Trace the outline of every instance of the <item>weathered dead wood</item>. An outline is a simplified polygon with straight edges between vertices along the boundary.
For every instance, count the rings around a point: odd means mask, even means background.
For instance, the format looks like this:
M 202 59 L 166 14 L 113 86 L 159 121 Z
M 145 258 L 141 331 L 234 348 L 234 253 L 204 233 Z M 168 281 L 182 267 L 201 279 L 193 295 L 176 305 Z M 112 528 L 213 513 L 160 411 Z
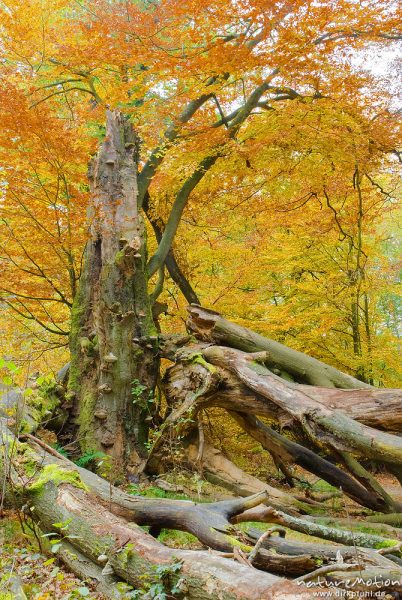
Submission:
M 128 523 L 119 513 L 148 525 L 155 523 L 190 530 L 199 535 L 208 528 L 217 534 L 210 532 L 204 542 L 231 552 L 239 543 L 231 536 L 236 532 L 229 520 L 237 513 L 254 505 L 264 498 L 265 494 L 249 499 L 236 499 L 210 505 L 198 505 L 192 502 L 131 497 L 116 489 L 111 490 L 109 484 L 94 474 L 46 453 L 44 449 L 36 446 L 30 440 L 29 447 L 16 441 L 12 460 L 19 472 L 13 471 L 11 477 L 20 501 L 28 506 L 33 518 L 43 531 L 66 535 L 57 524 L 68 523 L 68 541 L 90 562 L 84 566 L 71 560 L 67 561 L 71 568 L 92 572 L 95 580 L 100 571 L 95 566 L 103 563 L 103 555 L 107 556 L 108 561 L 117 577 L 141 589 L 145 576 L 153 577 L 155 565 L 168 565 L 174 562 L 180 562 L 180 584 L 189 600 L 218 599 L 223 595 L 228 599 L 248 598 L 256 600 L 262 598 L 275 598 L 277 589 L 275 585 L 279 583 L 287 589 L 297 591 L 291 584 L 272 575 L 260 573 L 256 582 L 251 569 L 207 552 L 166 548 L 134 523 Z M 37 462 L 38 470 L 34 477 L 25 475 L 23 466 L 28 459 L 32 470 L 33 461 Z M 13 435 L 2 421 L 2 447 L 5 437 L 13 439 Z
M 302 391 L 290 385 L 282 379 L 274 375 L 264 366 L 254 361 L 253 357 L 242 351 L 215 346 L 203 349 L 203 356 L 212 364 L 228 370 L 235 375 L 252 390 L 276 404 L 278 408 L 289 415 L 308 438 L 317 444 L 336 451 L 354 453 L 359 456 L 383 462 L 387 462 L 398 465 L 402 465 L 402 438 L 369 427 L 355 421 L 340 411 L 327 408 L 305 392 L 306 388 Z M 396 394 L 400 395 L 402 390 L 395 390 Z M 400 506 L 396 500 L 394 506 Z
M 340 489 L 352 499 L 375 511 L 387 510 L 387 504 L 382 496 L 366 489 L 344 471 L 312 451 L 288 439 L 263 423 L 256 416 L 235 412 L 230 412 L 231 415 L 240 426 L 266 449 L 280 456 L 285 464 L 296 464 L 325 480 L 332 485 Z
M 402 460 L 402 440 L 398 437 L 370 428 L 351 419 L 343 413 L 326 407 L 308 393 L 310 389 L 318 388 L 291 384 L 274 375 L 260 361 L 260 356 L 228 348 L 193 344 L 190 353 L 186 355 L 184 350 L 180 351 L 180 361 L 168 370 L 164 381 L 166 394 L 174 408 L 170 414 L 151 453 L 151 457 L 163 444 L 167 432 L 177 428 L 178 419 L 184 416 L 195 418 L 197 411 L 210 406 L 220 406 L 234 415 L 241 427 L 257 440 L 285 465 L 296 463 L 344 492 L 355 501 L 375 511 L 392 512 L 402 507 L 398 500 L 392 499 L 355 459 L 352 453 L 364 458 L 368 456 L 378 461 L 393 460 L 397 462 Z M 303 444 L 296 444 L 265 425 L 253 415 L 261 414 L 288 427 Z M 306 448 L 306 444 L 322 449 L 331 457 L 333 462 L 320 457 L 317 452 Z M 346 468 L 341 469 L 332 462 L 345 463 Z M 213 469 L 207 469 L 209 477 L 214 477 Z M 201 356 L 208 361 L 203 363 Z M 187 357 L 195 357 L 192 361 Z
M 97 564 L 83 554 L 74 546 L 66 540 L 59 541 L 60 547 L 57 551 L 58 558 L 65 564 L 67 568 L 82 580 L 90 582 L 92 587 L 94 587 L 99 593 L 103 594 L 106 598 L 113 599 L 118 598 L 116 584 L 122 581 L 114 575 L 106 575 L 102 573 L 104 564 L 101 563 Z
M 282 555 L 299 556 L 313 556 L 317 558 L 325 564 L 337 561 L 341 555 L 343 561 L 357 562 L 362 565 L 371 566 L 389 566 L 389 559 L 385 559 L 374 550 L 360 546 L 356 544 L 351 545 L 339 544 L 322 544 L 315 542 L 307 542 L 276 536 L 272 536 L 265 540 L 264 539 L 263 548 L 277 552 Z M 248 536 L 257 540 L 262 531 L 250 527 L 247 531 Z
M 401 527 L 389 525 L 384 522 L 373 522 L 373 516 L 365 516 L 365 520 L 363 521 L 352 518 L 335 517 L 311 515 L 304 517 L 308 520 L 315 521 L 322 524 L 352 531 L 367 528 L 367 520 L 370 524 L 369 527 L 372 532 L 384 537 L 386 537 L 402 541 L 402 531 Z M 393 514 L 380 515 L 376 514 L 374 518 L 387 520 Z M 402 519 L 402 514 L 400 516 Z
M 82 481 L 96 496 L 100 505 L 112 513 L 140 525 L 150 526 L 154 531 L 166 528 L 186 531 L 194 535 L 206 546 L 222 551 L 230 551 L 236 543 L 236 532 L 233 528 L 231 521 L 234 516 L 260 504 L 268 498 L 267 490 L 261 489 L 247 497 L 213 503 L 199 503 L 185 500 L 155 499 L 129 495 L 118 488 L 111 487 L 109 483 L 97 475 L 70 462 L 60 455 L 56 456 L 46 450 L 42 442 L 40 447 L 36 446 L 38 469 L 42 466 L 58 464 L 61 468 L 76 472 L 80 477 Z M 282 493 L 272 487 L 272 491 L 280 497 Z M 285 499 L 287 494 L 282 494 Z
M 310 386 L 296 385 L 296 389 L 304 389 L 307 394 L 326 406 L 334 410 L 341 410 L 350 417 L 366 425 L 390 432 L 402 432 L 402 411 L 401 390 L 376 389 L 314 358 L 283 345 L 224 319 L 220 314 L 196 305 L 188 306 L 188 327 L 200 340 L 228 346 L 249 352 L 268 351 L 266 365 L 273 369 L 282 370 L 293 375 L 297 381 L 307 382 Z M 329 389 L 334 387 L 343 389 Z
M 96 564 L 101 553 L 108 556 L 109 563 L 117 576 L 138 588 L 142 588 L 145 574 L 151 579 L 154 574 L 153 567 L 175 563 L 181 563 L 180 573 L 176 578 L 175 584 L 180 579 L 181 588 L 190 600 L 219 599 L 224 591 L 228 599 L 246 598 L 255 599 L 275 597 L 275 590 L 271 587 L 281 582 L 286 586 L 287 582 L 267 573 L 260 573 L 257 581 L 252 571 L 237 563 L 206 552 L 175 549 L 165 547 L 136 525 L 127 522 L 104 509 L 87 492 L 64 483 L 57 488 L 50 481 L 45 487 L 45 492 L 32 498 L 36 518 L 44 531 L 57 531 L 53 523 L 69 521 L 69 535 L 76 536 L 70 541 Z
M 180 563 L 180 573 L 176 576 L 172 573 L 169 583 L 179 585 L 189 600 L 217 599 L 223 595 L 228 599 L 274 599 L 280 594 L 294 598 L 309 598 L 308 591 L 285 580 L 259 572 L 258 581 L 253 574 L 255 570 L 228 560 L 218 554 L 166 548 L 139 527 L 138 523 L 179 528 L 192 532 L 202 539 L 206 527 L 215 530 L 202 541 L 236 556 L 236 548 L 241 547 L 246 554 L 253 550 L 248 536 L 239 537 L 239 533 L 233 523 L 259 518 L 266 520 L 268 509 L 271 521 L 284 517 L 288 526 L 297 530 L 302 520 L 256 504 L 267 497 L 264 492 L 247 499 L 237 499 L 205 505 L 183 501 L 132 497 L 113 487 L 96 475 L 73 465 L 64 459 L 47 453 L 43 444 L 38 447 L 30 437 L 29 447 L 16 441 L 12 460 L 21 475 L 14 470 L 11 476 L 20 492 L 20 500 L 33 509 L 32 516 L 44 531 L 62 534 L 57 523 L 68 523 L 69 544 L 78 549 L 78 561 L 65 559 L 71 568 L 91 575 L 102 589 L 114 583 L 110 580 L 103 581 L 98 570 L 105 556 L 117 577 L 137 587 L 141 587 L 145 576 L 153 577 L 155 565 Z M 261 548 L 252 564 L 260 569 L 295 575 L 315 570 L 317 566 L 317 556 L 305 552 L 272 554 L 268 548 Z M 395 576 L 399 567 L 389 567 L 388 559 L 380 555 L 374 557 L 362 550 L 360 555 L 364 572 L 374 563 L 384 574 L 388 572 Z M 27 478 L 22 467 L 26 460 L 38 463 L 38 473 Z M 11 432 L 3 427 L 3 437 L 13 438 Z M 316 532 L 319 526 L 306 522 Z M 368 542 L 373 542 L 374 536 L 367 536 Z M 52 471 L 46 471 L 47 465 L 52 465 Z M 73 472 L 79 474 L 79 478 L 72 477 Z M 128 523 L 127 518 L 137 523 Z
M 316 386 L 346 388 L 370 388 L 370 386 L 314 358 L 283 345 L 273 340 L 264 337 L 248 329 L 235 324 L 225 319 L 217 312 L 194 305 L 187 306 L 188 314 L 188 319 L 187 323 L 189 330 L 195 334 L 198 339 L 217 344 L 222 344 L 248 352 L 268 351 L 269 355 L 267 359 L 270 366 L 291 374 L 300 381 Z
M 402 431 L 402 411 L 401 390 L 389 389 L 384 388 L 380 389 L 373 389 L 375 388 L 361 390 L 353 389 L 333 389 L 311 386 L 298 385 L 297 389 L 301 390 L 325 406 L 334 410 L 341 410 L 350 417 L 368 426 L 392 433 Z
M 269 523 L 273 523 L 287 527 L 304 534 L 321 538 L 345 545 L 355 545 L 367 548 L 380 548 L 387 545 L 395 545 L 399 540 L 390 540 L 382 536 L 365 533 L 361 531 L 350 531 L 320 524 L 315 521 L 311 521 L 305 518 L 294 516 L 268 506 L 263 506 L 259 506 L 248 510 L 233 517 L 232 521 L 235 523 L 247 521 L 257 521 Z
M 277 376 L 278 380 L 287 385 L 288 389 L 306 395 L 325 408 L 332 410 L 340 410 L 349 417 L 363 424 L 383 431 L 394 432 L 402 431 L 402 391 L 398 389 L 376 389 L 372 388 L 358 389 L 332 389 L 314 386 L 295 384 Z M 218 405 L 229 410 L 232 408 L 234 395 L 239 407 L 244 412 L 264 416 L 286 425 L 290 418 L 273 402 L 268 398 L 251 389 L 238 378 L 230 375 L 224 367 L 220 368 L 215 365 L 217 372 L 214 377 L 225 383 L 218 399 L 210 397 L 208 401 L 209 405 Z M 160 351 L 163 357 L 176 361 L 175 365 L 169 369 L 167 383 L 168 387 L 167 392 L 174 406 L 179 406 L 182 402 L 180 388 L 189 368 L 194 369 L 195 365 L 191 364 L 191 356 L 202 355 L 203 350 L 209 346 L 204 343 L 193 343 L 183 347 L 182 343 L 177 345 L 164 341 Z M 260 353 L 246 354 L 252 360 L 257 360 Z M 260 358 L 259 362 L 263 365 L 268 364 Z M 202 406 L 202 398 L 198 398 L 198 404 Z M 188 338 L 184 338 L 183 343 L 188 342 Z
M 151 300 L 148 290 L 148 283 L 145 227 L 142 214 L 137 205 L 137 171 L 139 140 L 127 117 L 117 110 L 107 110 L 106 135 L 97 154 L 90 163 L 88 174 L 91 192 L 88 212 L 89 236 L 84 255 L 82 272 L 72 308 L 70 340 L 71 362 L 69 370 L 68 396 L 73 400 L 69 424 L 78 438 L 82 452 L 101 451 L 111 456 L 115 466 L 116 476 L 124 477 L 125 469 L 137 472 L 146 457 L 145 444 L 147 440 L 149 409 L 146 399 L 155 387 L 159 367 L 156 350 L 157 331 L 153 322 Z M 133 402 L 132 388 L 136 386 L 139 391 L 137 401 Z
M 310 513 L 312 510 L 308 504 L 283 491 L 273 487 L 267 483 L 247 473 L 238 467 L 221 453 L 222 452 L 213 446 L 207 441 L 204 441 L 203 460 L 203 476 L 209 481 L 227 489 L 239 496 L 245 497 L 263 491 L 267 493 L 271 505 L 295 513 Z M 194 464 L 198 453 L 198 446 L 196 437 L 193 437 L 191 442 L 186 447 L 187 457 L 190 464 Z
M 373 575 L 377 573 L 377 581 L 387 581 L 390 577 L 399 582 L 388 589 L 399 589 L 401 574 L 400 568 L 394 566 L 391 562 L 396 561 L 399 565 L 399 559 L 394 556 L 384 557 L 377 551 L 359 546 L 356 544 L 348 546 L 339 544 L 333 545 L 304 542 L 278 537 L 270 537 L 263 542 L 263 548 L 277 553 L 281 556 L 287 555 L 301 557 L 305 560 L 309 557 L 313 557 L 329 568 L 327 572 L 331 572 L 331 566 L 342 561 L 346 566 L 350 563 L 358 564 L 357 576 L 362 578 L 362 582 L 356 582 L 356 586 L 366 592 L 377 588 L 368 586 L 370 575 L 375 582 Z M 339 577 L 327 577 L 330 583 L 332 579 L 341 582 L 347 580 L 346 571 L 339 573 Z M 261 535 L 261 530 L 250 529 L 246 533 L 256 540 Z M 310 580 L 313 575 L 312 571 L 308 571 Z M 325 590 L 325 579 L 321 578 Z M 354 579 L 354 575 L 349 575 L 350 579 Z M 299 575 L 303 574 L 300 568 Z M 297 567 L 296 561 L 293 565 Z M 273 566 L 272 571 L 276 573 Z M 360 585 L 364 582 L 363 587 Z M 300 561 L 300 565 L 304 564 Z

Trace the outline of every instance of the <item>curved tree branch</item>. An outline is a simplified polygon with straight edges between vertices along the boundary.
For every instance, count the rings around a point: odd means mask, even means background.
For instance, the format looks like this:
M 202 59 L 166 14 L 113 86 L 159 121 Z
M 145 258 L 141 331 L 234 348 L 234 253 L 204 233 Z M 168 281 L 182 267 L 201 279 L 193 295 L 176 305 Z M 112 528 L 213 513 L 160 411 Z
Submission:
M 177 262 L 171 247 L 165 259 L 165 264 L 172 279 L 176 283 L 188 303 L 202 304 L 201 303 L 196 293 Z M 161 219 L 155 218 L 149 208 L 149 192 L 146 192 L 144 199 L 143 208 L 148 220 L 152 227 L 158 244 L 160 243 L 164 230 L 164 225 Z

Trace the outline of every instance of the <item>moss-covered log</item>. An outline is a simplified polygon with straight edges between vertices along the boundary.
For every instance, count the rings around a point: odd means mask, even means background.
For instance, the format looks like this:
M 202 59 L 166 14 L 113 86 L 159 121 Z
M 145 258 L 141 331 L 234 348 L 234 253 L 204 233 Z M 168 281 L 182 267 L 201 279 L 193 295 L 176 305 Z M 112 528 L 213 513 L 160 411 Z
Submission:
M 154 581 L 162 567 L 166 567 L 163 584 L 181 590 L 189 600 L 225 598 L 229 600 L 273 598 L 285 589 L 298 594 L 295 598 L 308 597 L 289 582 L 267 573 L 260 573 L 257 581 L 251 569 L 214 553 L 167 548 L 136 524 L 128 522 L 127 518 L 143 524 L 180 528 L 194 533 L 210 547 L 230 551 L 238 547 L 247 549 L 247 543 L 237 540 L 230 519 L 236 514 L 256 505 L 266 494 L 248 499 L 232 500 L 209 505 L 181 501 L 130 497 L 95 475 L 47 452 L 32 442 L 21 444 L 1 421 L 1 440 L 7 456 L 17 468 L 8 471 L 6 479 L 7 487 L 13 487 L 13 501 L 23 504 L 44 532 L 57 534 L 60 538 L 59 556 L 77 573 L 91 577 L 101 589 L 112 589 L 114 581 L 103 578 L 99 568 L 107 561 L 117 578 L 132 585 L 137 589 L 143 589 L 147 581 Z M 69 555 L 68 543 L 84 557 L 80 560 Z M 12 443 L 12 448 L 4 443 L 6 439 Z M 5 464 L 3 452 L 0 465 Z
M 353 538 L 356 550 L 352 565 L 350 548 L 341 547 L 347 570 L 358 568 L 363 574 L 374 565 L 391 577 L 402 576 L 400 568 L 381 555 L 357 546 L 375 547 L 393 551 L 396 540 L 367 534 L 352 534 L 299 518 L 260 504 L 269 500 L 266 491 L 245 499 L 234 499 L 208 504 L 177 500 L 155 499 L 129 496 L 98 476 L 69 462 L 53 450 L 49 452 L 42 441 L 39 445 L 30 437 L 25 444 L 17 440 L 2 419 L 1 424 L 3 455 L 0 465 L 7 465 L 5 483 L 13 489 L 12 499 L 28 507 L 32 517 L 45 532 L 57 534 L 60 538 L 59 554 L 74 571 L 92 578 L 95 585 L 111 594 L 115 580 L 105 579 L 100 567 L 107 563 L 109 571 L 118 579 L 145 591 L 146 585 L 158 578 L 168 592 L 173 587 L 190 600 L 213 599 L 275 599 L 287 593 L 293 598 L 309 598 L 309 589 L 269 574 L 267 570 L 294 576 L 315 571 L 324 559 L 305 548 L 300 552 L 278 552 L 273 556 L 270 544 L 253 551 L 253 537 L 239 530 L 236 524 L 254 520 L 282 524 L 298 531 L 342 542 Z M 215 553 L 167 548 L 139 526 L 148 524 L 154 532 L 162 527 L 181 529 L 192 533 Z M 329 550 L 324 557 L 330 574 L 333 556 Z M 71 556 L 68 544 L 78 551 L 77 556 Z M 244 565 L 233 562 L 229 557 L 242 559 Z M 255 577 L 255 567 L 260 574 Z
M 273 575 L 261 573 L 256 581 L 251 569 L 207 552 L 172 549 L 165 547 L 138 526 L 114 515 L 101 506 L 85 491 L 67 484 L 62 484 L 57 487 L 50 481 L 32 498 L 36 520 L 44 531 L 55 531 L 54 523 L 68 522 L 68 535 L 78 537 L 71 537 L 71 543 L 75 546 L 96 564 L 103 555 L 108 556 L 108 563 L 119 578 L 131 584 L 137 589 L 144 589 L 144 582 L 155 580 L 157 567 L 165 566 L 168 573 L 171 566 L 178 565 L 176 573 L 173 567 L 167 580 L 164 584 L 168 590 L 175 586 L 182 590 L 190 600 L 197 600 L 225 598 L 229 600 L 240 598 L 258 599 L 275 597 L 274 586 L 282 581 Z

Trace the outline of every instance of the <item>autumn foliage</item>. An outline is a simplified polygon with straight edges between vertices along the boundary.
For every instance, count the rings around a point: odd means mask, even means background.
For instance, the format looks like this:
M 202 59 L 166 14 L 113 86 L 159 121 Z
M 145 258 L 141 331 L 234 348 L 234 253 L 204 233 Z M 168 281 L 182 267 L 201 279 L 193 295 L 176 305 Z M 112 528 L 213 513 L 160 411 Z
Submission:
M 172 245 L 176 260 L 204 306 L 219 310 L 230 318 L 376 384 L 396 385 L 397 328 L 395 218 L 397 208 L 400 131 L 394 106 L 395 82 L 372 71 L 377 56 L 392 57 L 400 22 L 397 5 L 383 0 L 358 3 L 348 0 L 278 2 L 267 0 L 249 2 L 209 1 L 69 2 L 65 0 L 11 0 L 2 7 L 0 93 L 1 228 L 0 233 L 2 352 L 37 361 L 46 349 L 65 348 L 69 331 L 69 314 L 79 278 L 86 235 L 87 163 L 104 134 L 105 107 L 119 108 L 129 115 L 142 140 L 140 188 L 148 218 L 163 231 L 172 221 L 173 207 L 195 173 L 202 173 L 182 207 Z M 162 299 L 169 305 L 161 327 L 172 330 L 180 326 L 185 302 L 173 280 L 167 277 Z M 155 229 L 149 225 L 150 255 L 155 248 Z

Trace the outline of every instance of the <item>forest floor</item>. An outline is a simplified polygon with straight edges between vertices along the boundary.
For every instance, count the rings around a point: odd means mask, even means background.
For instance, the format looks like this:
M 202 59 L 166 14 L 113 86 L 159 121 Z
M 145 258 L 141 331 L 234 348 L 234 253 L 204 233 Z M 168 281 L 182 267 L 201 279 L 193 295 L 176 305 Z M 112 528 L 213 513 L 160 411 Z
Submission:
M 40 532 L 34 533 L 16 512 L 6 511 L 0 521 L 0 600 L 66 600 L 84 598 L 89 598 L 95 600 L 103 600 L 103 596 L 94 592 L 90 587 L 67 571 L 51 552 L 51 547 L 45 538 L 40 539 Z
M 104 597 L 93 589 L 90 582 L 81 581 L 65 569 L 52 552 L 51 540 L 30 528 L 23 515 L 6 511 L 0 522 L 0 600 L 71 600 L 85 598 L 92 600 L 104 600 Z M 164 476 L 163 481 L 175 487 L 175 492 L 163 490 L 154 483 L 137 485 L 129 484 L 125 490 L 135 495 L 139 494 L 145 497 L 188 499 L 198 502 L 211 502 L 231 497 L 227 491 L 202 479 L 198 475 L 176 472 Z M 351 517 L 364 520 L 365 510 L 343 497 L 330 499 L 324 506 L 326 516 Z M 167 546 L 194 549 L 198 549 L 202 547 L 199 541 L 189 533 L 162 529 L 158 539 Z M 327 543 L 323 540 L 288 530 L 287 537 L 294 540 Z M 116 592 L 116 599 L 127 600 L 140 597 L 127 586 Z M 316 478 L 309 477 L 308 483 L 316 491 L 322 492 L 330 489 L 327 483 Z M 380 475 L 381 484 L 401 495 L 392 477 L 385 475 Z M 245 529 L 249 527 L 265 530 L 270 525 L 262 523 L 248 523 L 241 526 Z M 269 482 L 279 488 L 279 481 L 273 471 Z M 303 494 L 303 484 L 296 492 Z M 286 485 L 281 488 L 291 491 Z M 144 593 L 144 597 L 153 598 Z

